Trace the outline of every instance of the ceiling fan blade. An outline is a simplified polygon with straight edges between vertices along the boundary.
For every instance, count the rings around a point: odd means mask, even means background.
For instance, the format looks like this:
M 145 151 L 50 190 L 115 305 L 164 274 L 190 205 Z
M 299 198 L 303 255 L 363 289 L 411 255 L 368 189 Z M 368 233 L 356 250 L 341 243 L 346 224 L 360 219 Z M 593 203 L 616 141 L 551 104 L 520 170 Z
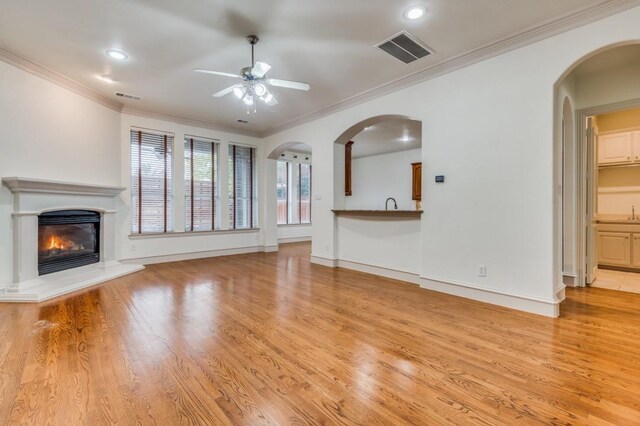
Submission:
M 223 72 L 214 71 L 203 69 L 193 69 L 194 72 L 223 76 L 235 78 L 242 78 L 242 76 L 235 74 Z
M 251 73 L 254 77 L 261 78 L 272 68 L 269 64 L 262 62 L 256 62 L 251 71 Z
M 307 91 L 310 89 L 310 85 L 306 83 L 285 80 L 275 79 L 268 79 L 268 83 L 273 86 L 293 89 Z
M 274 106 L 278 104 L 279 103 L 276 97 L 272 94 L 268 102 L 265 103 L 270 106 Z
M 212 97 L 218 98 L 223 97 L 231 93 L 234 89 L 234 88 L 238 86 L 237 84 L 228 87 L 212 95 Z

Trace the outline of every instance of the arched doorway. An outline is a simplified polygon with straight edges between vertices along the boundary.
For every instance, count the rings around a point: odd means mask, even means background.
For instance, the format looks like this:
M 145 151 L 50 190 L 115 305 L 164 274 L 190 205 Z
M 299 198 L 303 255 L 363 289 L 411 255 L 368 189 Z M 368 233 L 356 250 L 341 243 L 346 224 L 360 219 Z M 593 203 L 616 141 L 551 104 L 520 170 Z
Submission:
M 611 45 L 588 54 L 572 65 L 557 82 L 555 88 L 556 104 L 555 127 L 556 183 L 562 189 L 556 208 L 556 263 L 558 282 L 579 287 L 604 284 L 609 269 L 640 270 L 640 263 L 633 264 L 633 233 L 625 232 L 631 228 L 615 228 L 624 225 L 625 217 L 632 217 L 632 206 L 640 202 L 640 191 L 633 182 L 640 181 L 640 160 L 636 165 L 634 150 L 636 145 L 640 156 L 640 140 L 634 145 L 636 134 L 640 137 L 640 79 L 636 78 L 637 69 L 640 65 L 640 44 L 630 42 Z M 631 150 L 616 157 L 616 150 Z M 621 221 L 616 226 L 608 221 Z

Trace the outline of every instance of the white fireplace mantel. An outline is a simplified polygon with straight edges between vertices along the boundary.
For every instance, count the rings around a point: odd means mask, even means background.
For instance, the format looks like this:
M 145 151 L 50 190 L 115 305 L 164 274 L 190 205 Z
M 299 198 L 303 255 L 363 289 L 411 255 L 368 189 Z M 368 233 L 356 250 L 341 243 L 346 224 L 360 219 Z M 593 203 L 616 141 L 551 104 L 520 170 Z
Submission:
M 115 226 L 116 198 L 125 188 L 121 187 L 73 183 L 18 177 L 3 177 L 2 182 L 14 195 L 12 218 L 13 236 L 13 281 L 0 290 L 0 301 L 29 302 L 39 302 L 106 281 L 143 269 L 140 265 L 122 264 L 115 259 Z M 57 210 L 89 210 L 99 212 L 101 216 L 100 237 L 100 262 L 94 264 L 41 276 L 38 273 L 38 216 L 43 213 Z

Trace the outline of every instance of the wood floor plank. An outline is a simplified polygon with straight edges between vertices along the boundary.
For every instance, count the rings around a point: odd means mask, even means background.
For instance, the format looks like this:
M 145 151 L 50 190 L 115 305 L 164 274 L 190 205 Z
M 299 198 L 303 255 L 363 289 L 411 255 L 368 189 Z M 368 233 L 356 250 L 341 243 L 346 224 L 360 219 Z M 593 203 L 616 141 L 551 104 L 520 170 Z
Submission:
M 283 245 L 278 253 L 259 253 L 153 265 L 138 273 L 42 304 L 0 304 L 0 424 L 63 425 L 130 424 L 148 425 L 317 424 L 374 425 L 419 424 L 617 424 L 640 424 L 640 295 L 601 289 L 569 289 L 557 320 L 428 291 L 409 284 L 361 273 L 309 264 L 309 243 Z

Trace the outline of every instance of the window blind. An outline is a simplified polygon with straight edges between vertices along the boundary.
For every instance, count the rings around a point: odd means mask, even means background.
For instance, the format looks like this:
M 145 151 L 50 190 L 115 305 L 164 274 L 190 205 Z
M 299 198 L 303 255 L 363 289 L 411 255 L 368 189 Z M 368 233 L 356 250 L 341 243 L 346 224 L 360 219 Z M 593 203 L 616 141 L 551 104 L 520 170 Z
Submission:
M 290 162 L 286 161 L 277 161 L 277 168 L 277 224 L 287 224 L 289 221 L 289 184 L 290 186 L 289 175 Z
M 215 141 L 186 137 L 185 142 L 185 231 L 210 231 L 218 228 L 217 206 L 219 206 L 218 169 L 218 145 Z
M 131 183 L 132 233 L 160 233 L 173 231 L 173 208 L 172 159 L 173 135 L 147 132 L 139 130 L 131 130 L 130 134 L 131 168 Z
M 299 188 L 298 192 L 299 202 L 299 209 L 300 223 L 311 223 L 311 165 L 300 163 L 299 166 Z
M 230 225 L 231 229 L 253 228 L 257 226 L 256 214 L 255 210 L 256 206 L 255 175 L 256 177 L 255 156 L 255 148 L 230 144 L 229 149 L 229 211 Z

